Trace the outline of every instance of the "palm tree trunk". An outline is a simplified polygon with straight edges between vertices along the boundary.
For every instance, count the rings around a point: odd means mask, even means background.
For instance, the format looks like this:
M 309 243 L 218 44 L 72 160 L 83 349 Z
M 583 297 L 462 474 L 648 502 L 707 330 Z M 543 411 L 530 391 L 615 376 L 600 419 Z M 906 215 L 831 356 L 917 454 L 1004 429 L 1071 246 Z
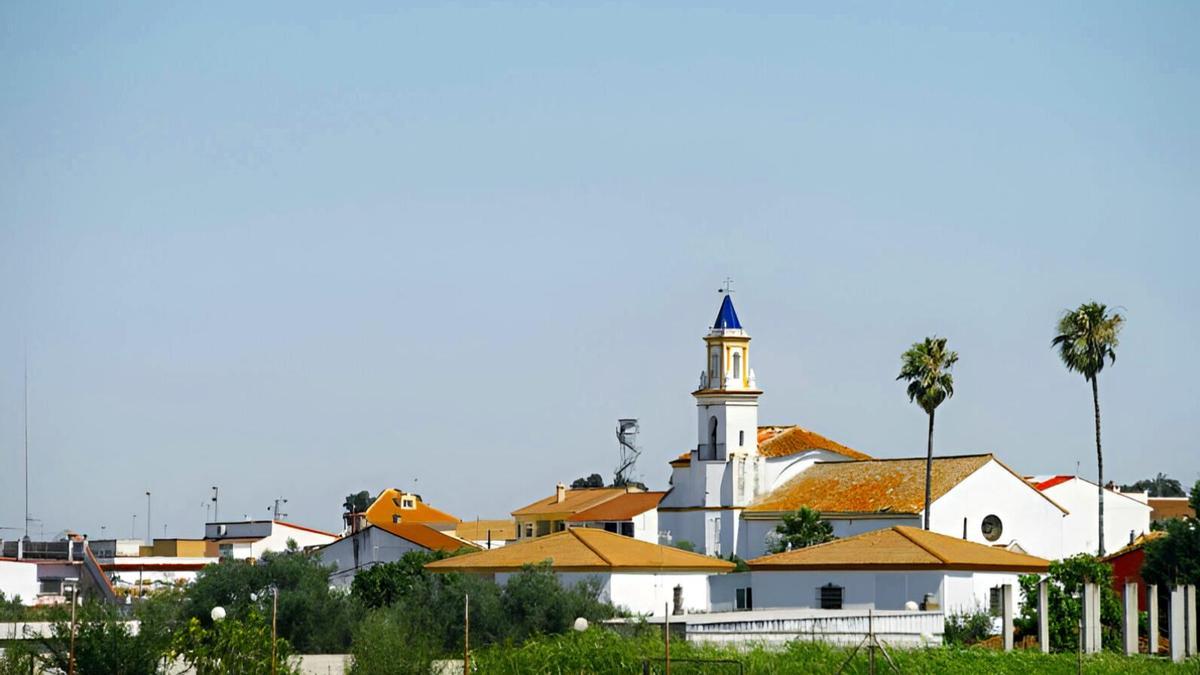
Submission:
M 1091 379 L 1094 407 L 1098 476 L 1098 555 L 1103 556 L 1105 552 L 1104 531 L 1104 490 L 1103 459 L 1101 445 L 1101 423 L 1097 379 L 1094 374 Z
M 929 531 L 930 527 L 931 491 L 931 480 L 933 451 L 934 411 L 929 411 L 929 423 L 927 443 L 927 456 L 925 482 L 924 517 L 924 529 Z

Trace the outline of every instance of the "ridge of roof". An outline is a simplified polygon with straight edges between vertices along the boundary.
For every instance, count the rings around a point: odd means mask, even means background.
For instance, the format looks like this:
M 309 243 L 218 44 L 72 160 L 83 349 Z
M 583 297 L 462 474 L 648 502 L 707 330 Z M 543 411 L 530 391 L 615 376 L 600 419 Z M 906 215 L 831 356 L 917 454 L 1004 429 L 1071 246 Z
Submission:
M 873 459 L 870 455 L 853 449 L 816 432 L 799 425 L 773 425 L 757 427 L 758 454 L 769 458 L 786 457 L 813 450 L 822 450 L 857 460 Z
M 580 533 L 576 532 L 576 528 L 568 528 L 567 531 L 572 533 L 574 537 L 611 567 L 614 564 L 612 559 L 607 556 L 583 537 Z
M 949 564 L 949 559 L 934 549 L 924 543 L 909 533 L 909 528 L 905 527 L 897 526 L 893 528 L 897 533 L 925 551 L 945 564 Z

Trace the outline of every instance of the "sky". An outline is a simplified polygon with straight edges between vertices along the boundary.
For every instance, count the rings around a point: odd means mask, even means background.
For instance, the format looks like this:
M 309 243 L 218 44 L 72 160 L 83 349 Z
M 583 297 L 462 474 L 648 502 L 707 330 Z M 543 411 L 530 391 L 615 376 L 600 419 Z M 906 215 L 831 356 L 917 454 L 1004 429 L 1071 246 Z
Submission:
M 927 335 L 945 336 L 959 355 L 955 395 L 937 411 L 937 454 L 991 452 L 1022 474 L 1096 473 L 1091 393 L 1083 377 L 1066 371 L 1049 345 L 1060 312 L 1094 298 L 1127 316 L 1116 363 L 1099 376 L 1106 476 L 1125 483 L 1163 472 L 1188 484 L 1200 478 L 1200 315 L 1200 50 L 1197 3 L 845 3 L 822 4 L 537 4 L 3 3 L 0 21 L 0 527 L 23 525 L 23 375 L 28 362 L 29 476 L 34 536 L 71 529 L 95 536 L 147 536 L 147 497 L 153 536 L 201 537 L 211 485 L 219 485 L 221 518 L 266 518 L 276 497 L 290 521 L 337 531 L 347 493 L 405 488 L 464 519 L 498 517 L 553 492 L 555 483 L 616 467 L 616 418 L 641 420 L 639 474 L 652 488 L 667 488 L 668 460 L 696 444 L 694 389 L 723 278 L 734 278 L 734 301 L 752 342 L 763 424 L 798 424 L 877 457 L 923 455 L 927 420 L 895 380 L 904 348 Z

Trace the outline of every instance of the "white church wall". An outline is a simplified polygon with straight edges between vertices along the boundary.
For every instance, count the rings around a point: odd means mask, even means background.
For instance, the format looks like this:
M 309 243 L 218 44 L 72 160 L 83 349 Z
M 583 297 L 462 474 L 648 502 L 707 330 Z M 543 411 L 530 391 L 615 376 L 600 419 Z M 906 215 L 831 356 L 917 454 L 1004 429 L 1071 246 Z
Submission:
M 754 571 L 750 574 L 755 609 L 820 608 L 820 588 L 829 584 L 843 588 L 843 609 L 880 609 L 889 610 L 904 609 L 907 601 L 922 602 L 927 592 L 940 599 L 944 571 L 852 571 L 822 570 L 818 571 Z
M 1084 552 L 1094 554 L 1098 551 L 1098 509 L 1097 488 L 1095 484 L 1082 480 L 1072 479 L 1043 491 L 1046 495 L 1057 502 L 1070 512 L 1065 520 L 1062 557 Z M 1137 535 L 1149 531 L 1151 510 L 1149 506 L 1131 498 L 1106 490 L 1104 494 L 1105 516 L 1105 544 L 1107 553 L 1114 552 L 1129 543 L 1131 530 Z
M 952 488 L 932 505 L 931 530 L 945 535 L 962 538 L 966 519 L 966 540 L 987 545 L 1006 544 L 1016 541 L 1024 551 L 1032 555 L 1050 559 L 1062 558 L 1064 517 L 1063 512 L 1031 486 L 995 461 L 990 461 Z M 982 522 L 989 515 L 996 515 L 1002 523 L 1002 533 L 996 541 L 989 541 L 982 533 Z
M 673 607 L 674 586 L 681 585 L 684 611 L 693 612 L 708 611 L 709 594 L 708 574 L 700 573 L 667 572 L 661 573 L 630 573 L 616 572 L 611 575 L 610 596 L 612 604 L 625 607 L 631 611 L 640 614 L 662 615 L 665 607 Z

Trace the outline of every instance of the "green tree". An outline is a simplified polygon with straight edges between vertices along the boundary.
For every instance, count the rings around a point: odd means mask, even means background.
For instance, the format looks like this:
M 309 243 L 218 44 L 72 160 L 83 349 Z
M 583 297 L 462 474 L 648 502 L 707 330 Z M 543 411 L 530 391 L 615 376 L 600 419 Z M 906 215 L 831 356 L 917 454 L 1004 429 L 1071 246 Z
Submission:
M 1101 442 L 1101 420 L 1097 379 L 1106 362 L 1115 363 L 1115 350 L 1119 343 L 1118 336 L 1125 320 L 1119 313 L 1109 313 L 1106 305 L 1092 301 L 1064 312 L 1057 325 L 1058 334 L 1053 338 L 1051 345 L 1057 348 L 1060 358 L 1069 371 L 1080 373 L 1090 383 L 1093 396 L 1098 477 L 1098 555 L 1103 556 L 1105 552 L 1104 529 L 1104 491 L 1103 456 Z
M 420 586 L 426 583 L 432 574 L 423 568 L 425 564 L 452 556 L 453 554 L 440 551 L 411 551 L 406 553 L 397 561 L 375 565 L 358 573 L 352 582 L 351 593 L 365 608 L 376 608 L 389 606 L 418 591 Z
M 292 651 L 287 639 L 277 638 L 272 645 L 270 620 L 255 609 L 248 609 L 235 618 L 231 617 L 206 627 L 194 616 L 175 636 L 172 652 L 194 669 L 197 675 L 267 675 L 271 673 L 290 675 L 299 672 L 288 663 Z
M 343 508 L 346 513 L 364 513 L 370 506 L 373 501 L 369 492 L 365 490 L 345 496 L 346 497 L 343 504 Z
M 1069 558 L 1051 562 L 1048 573 L 1048 618 L 1051 649 L 1055 651 L 1076 651 L 1078 644 L 1081 606 L 1079 597 L 1084 581 L 1090 581 L 1098 585 L 1101 591 L 1101 608 L 1102 642 L 1106 648 L 1116 648 L 1120 643 L 1121 604 L 1112 586 L 1112 567 L 1089 554 L 1078 554 Z M 1026 633 L 1037 633 L 1038 586 L 1041 579 L 1040 575 L 1023 575 L 1018 579 L 1023 599 L 1021 615 L 1015 620 L 1019 629 Z
M 601 488 L 605 486 L 605 481 L 601 475 L 597 473 L 594 473 L 586 477 L 581 477 L 574 480 L 569 487 L 573 488 Z
M 1160 472 L 1154 478 L 1141 480 L 1129 485 L 1121 485 L 1121 492 L 1147 492 L 1150 497 L 1184 497 L 1185 493 L 1179 480 L 1169 478 L 1164 474 Z
M 266 553 L 257 563 L 227 559 L 202 569 L 193 583 L 185 589 L 185 616 L 198 619 L 205 626 L 210 625 L 209 613 L 214 606 L 223 606 L 233 619 L 251 610 L 270 616 L 271 611 L 271 587 L 278 588 L 277 624 L 279 635 L 285 638 L 299 653 L 337 653 L 349 646 L 352 626 L 358 615 L 357 608 L 346 592 L 330 589 L 329 578 L 332 567 L 323 565 L 315 556 L 302 552 L 291 551 L 279 553 Z
M 1194 517 L 1200 517 L 1200 480 L 1197 480 L 1190 491 L 1189 500 L 1189 505 L 1192 510 Z
M 902 368 L 896 379 L 908 381 L 907 392 L 910 402 L 916 402 L 928 415 L 927 453 L 924 508 L 924 527 L 927 531 L 930 526 L 933 439 L 936 409 L 947 399 L 954 395 L 953 378 L 950 371 L 959 358 L 957 353 L 946 349 L 946 338 L 928 337 L 921 342 L 914 343 L 902 356 Z
M 835 540 L 831 524 L 821 518 L 821 513 L 808 507 L 802 507 L 792 513 L 783 514 L 782 521 L 775 529 L 769 545 L 770 552 L 777 553 L 802 548 Z
M 1179 519 L 1164 521 L 1162 528 L 1166 535 L 1148 541 L 1144 547 L 1144 557 L 1141 574 L 1146 582 L 1163 586 L 1200 584 L 1200 526 L 1195 519 Z
M 159 662 L 167 653 L 170 644 L 163 642 L 152 632 L 134 634 L 114 607 L 95 603 L 87 603 L 77 608 L 75 623 L 74 652 L 74 672 L 80 675 L 153 675 L 159 671 Z M 49 635 L 39 640 L 43 652 L 41 658 L 47 666 L 65 673 L 70 671 L 71 651 L 71 626 L 69 610 L 63 609 L 56 613 Z

